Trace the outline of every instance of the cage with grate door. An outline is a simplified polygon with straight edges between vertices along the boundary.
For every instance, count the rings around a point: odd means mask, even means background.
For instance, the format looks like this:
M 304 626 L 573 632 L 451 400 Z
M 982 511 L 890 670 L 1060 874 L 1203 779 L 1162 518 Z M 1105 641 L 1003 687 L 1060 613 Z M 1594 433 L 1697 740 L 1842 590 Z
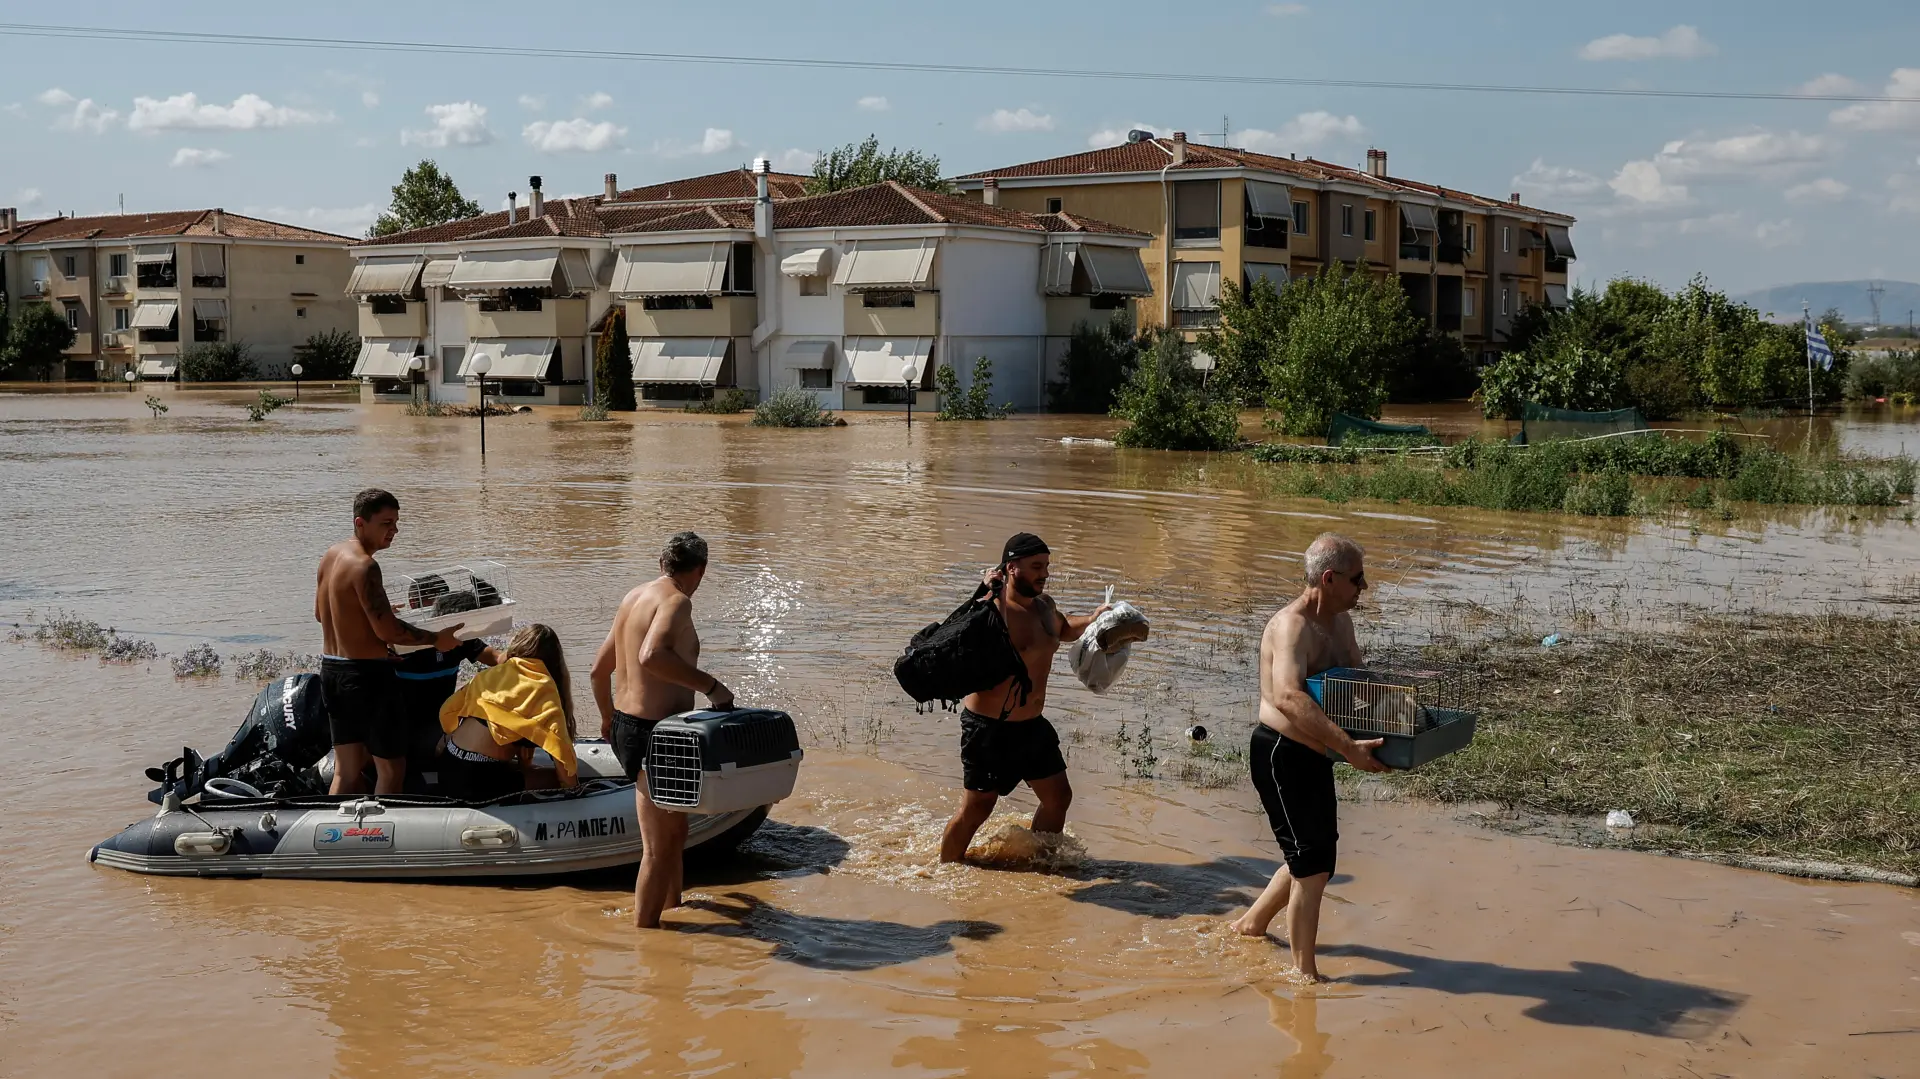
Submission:
M 386 579 L 388 597 L 398 617 L 416 627 L 430 631 L 459 626 L 457 636 L 465 641 L 507 632 L 511 629 L 517 604 L 512 597 L 510 570 L 496 561 L 478 560 L 462 564 L 409 573 L 396 573 Z M 397 646 L 397 651 L 412 651 L 418 646 Z
M 1373 755 L 1389 768 L 1410 769 L 1467 746 L 1477 727 L 1477 714 L 1469 708 L 1469 681 L 1454 672 L 1438 670 L 1334 668 L 1306 680 L 1308 691 L 1334 723 L 1357 740 L 1384 739 Z
M 757 808 L 785 799 L 792 793 L 803 754 L 792 718 L 786 713 L 771 709 L 739 709 L 731 711 L 697 710 L 670 717 L 656 725 L 650 737 L 645 776 L 649 798 L 659 807 L 689 813 L 715 813 Z

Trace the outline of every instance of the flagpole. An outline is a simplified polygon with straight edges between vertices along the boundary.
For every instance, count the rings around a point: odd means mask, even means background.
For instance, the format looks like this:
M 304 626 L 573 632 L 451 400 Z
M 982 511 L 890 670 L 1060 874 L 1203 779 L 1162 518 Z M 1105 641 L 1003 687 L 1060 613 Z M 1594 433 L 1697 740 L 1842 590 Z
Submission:
M 1814 414 L 1814 399 L 1812 349 L 1810 342 L 1805 350 L 1806 357 L 1808 395 L 1808 414 L 1810 421 Z M 1810 306 L 1803 299 L 1803 314 L 1806 332 L 1810 336 L 1812 332 L 1812 325 L 1810 315 Z

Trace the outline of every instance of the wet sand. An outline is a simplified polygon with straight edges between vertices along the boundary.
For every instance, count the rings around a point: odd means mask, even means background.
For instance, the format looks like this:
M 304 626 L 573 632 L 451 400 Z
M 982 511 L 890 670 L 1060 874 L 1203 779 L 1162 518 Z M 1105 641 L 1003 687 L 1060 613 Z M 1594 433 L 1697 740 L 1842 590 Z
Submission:
M 790 705 L 809 733 L 801 788 L 738 861 L 690 880 L 699 902 L 644 939 L 630 930 L 630 875 L 490 887 L 165 880 L 90 868 L 86 847 L 148 811 L 139 768 L 230 735 L 255 687 L 232 679 L 176 680 L 163 662 L 127 668 L 1 643 L 0 778 L 20 799 L 0 831 L 0 1074 L 131 1075 L 182 1067 L 304 1075 L 1181 1075 L 1836 1075 L 1909 1075 L 1920 1041 L 1920 894 L 1884 886 L 1819 884 L 1637 854 L 1567 848 L 1461 824 L 1453 810 L 1397 804 L 1349 806 L 1322 937 L 1332 986 L 1294 985 L 1283 944 L 1234 938 L 1222 925 L 1271 872 L 1275 850 L 1250 792 L 1130 778 L 1108 744 L 1118 720 L 1155 721 L 1163 755 L 1187 714 L 1243 738 L 1250 686 L 1220 683 L 1297 570 L 1289 555 L 1327 526 L 1354 533 L 1373 553 L 1370 633 L 1418 635 L 1418 603 L 1458 595 L 1549 611 L 1618 589 L 1627 603 L 1899 604 L 1920 572 L 1920 545 L 1898 517 L 1791 514 L 1692 535 L 1682 526 L 1260 500 L 1239 463 L 1058 443 L 1110 430 L 1102 420 L 1043 418 L 949 427 L 884 419 L 826 432 L 769 432 L 675 415 L 589 426 L 556 411 L 490 422 L 484 474 L 471 421 L 410 419 L 390 409 L 300 408 L 256 425 L 218 395 L 175 395 L 167 418 L 106 395 L 0 399 L 0 465 L 12 555 L 0 574 L 0 622 L 61 606 L 179 652 L 196 643 L 318 651 L 310 614 L 311 560 L 339 533 L 350 492 L 379 481 L 404 500 L 395 569 L 481 555 L 508 562 L 529 616 L 554 623 L 582 669 L 621 589 L 642 575 L 664 533 L 696 526 L 714 543 L 716 570 L 696 602 L 716 668 L 736 673 L 742 697 Z M 1110 581 L 1155 616 L 1156 637 L 1126 676 L 1131 693 L 1097 700 L 1057 673 L 1052 710 L 1069 739 L 1084 863 L 1043 873 L 931 865 L 958 772 L 951 716 L 917 716 L 885 678 L 884 663 L 908 631 L 952 605 L 1000 538 L 1023 527 L 1046 534 L 1062 567 L 1055 589 L 1081 609 Z

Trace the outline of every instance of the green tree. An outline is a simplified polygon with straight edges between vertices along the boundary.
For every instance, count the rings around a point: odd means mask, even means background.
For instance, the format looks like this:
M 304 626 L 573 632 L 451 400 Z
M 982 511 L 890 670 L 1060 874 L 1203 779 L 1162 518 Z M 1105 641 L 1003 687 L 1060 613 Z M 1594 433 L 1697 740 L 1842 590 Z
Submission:
M 890 148 L 882 153 L 876 136 L 871 134 L 859 144 L 850 143 L 821 153 L 814 163 L 812 174 L 803 187 L 807 194 L 819 194 L 892 180 L 914 187 L 941 192 L 949 191 L 949 186 L 942 176 L 938 157 L 915 149 Z
M 942 365 L 934 372 L 939 404 L 938 420 L 979 420 L 1002 419 L 1012 408 L 1010 401 L 996 408 L 991 402 L 992 374 L 992 363 L 985 355 L 975 358 L 970 384 L 963 390 L 960 386 L 957 372 L 951 364 Z
M 1398 284 L 1339 264 L 1320 274 L 1289 280 L 1285 290 L 1288 310 L 1284 340 L 1276 347 L 1270 347 L 1266 358 L 1267 404 L 1278 416 L 1268 423 L 1292 435 L 1324 435 L 1335 412 L 1376 419 L 1387 398 L 1387 373 L 1406 363 L 1421 330 Z
M 257 369 L 250 345 L 243 342 L 192 343 L 182 349 L 179 360 L 179 374 L 181 382 L 226 382 L 251 380 L 257 377 Z
M 1245 289 L 1232 280 L 1222 281 L 1218 324 L 1201 332 L 1196 345 L 1215 358 L 1216 364 L 1209 381 L 1217 392 L 1229 395 L 1242 407 L 1263 407 L 1269 391 L 1268 372 L 1277 350 L 1284 346 L 1290 315 L 1301 293 L 1290 287 L 1278 290 L 1264 276 Z
M 594 380 L 599 401 L 610 411 L 635 411 L 638 405 L 635 396 L 629 338 L 627 334 L 624 306 L 616 304 L 611 311 L 598 338 L 595 360 Z
M 32 302 L 20 307 L 7 326 L 4 343 L 0 345 L 0 369 L 5 369 L 10 377 L 40 378 L 62 361 L 64 351 L 73 344 L 76 334 L 63 315 L 54 311 L 51 304 Z
M 302 366 L 302 380 L 343 379 L 349 377 L 358 357 L 361 344 L 359 337 L 350 330 L 334 329 L 311 334 L 303 344 L 295 347 L 294 360 Z
M 432 159 L 425 159 L 404 172 L 400 182 L 392 188 L 392 199 L 389 209 L 380 215 L 369 231 L 369 236 L 378 237 L 476 216 L 482 212 L 479 204 L 463 196 L 450 176 L 441 170 Z
M 1062 360 L 1061 380 L 1048 383 L 1049 410 L 1053 412 L 1107 414 L 1116 401 L 1118 392 L 1137 361 L 1140 350 L 1131 317 L 1122 311 L 1100 327 L 1084 322 L 1075 324 Z
M 1201 372 L 1193 367 L 1190 348 L 1177 330 L 1161 330 L 1143 351 L 1122 388 L 1110 415 L 1128 422 L 1115 438 L 1121 446 L 1175 450 L 1222 450 L 1231 448 L 1239 442 L 1238 409 L 1229 395 L 1212 390 Z

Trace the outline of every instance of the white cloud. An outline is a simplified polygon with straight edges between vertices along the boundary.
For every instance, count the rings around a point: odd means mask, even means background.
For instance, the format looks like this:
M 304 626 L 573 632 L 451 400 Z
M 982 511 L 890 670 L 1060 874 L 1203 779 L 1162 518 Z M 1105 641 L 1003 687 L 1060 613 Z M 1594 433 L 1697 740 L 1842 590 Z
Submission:
M 870 95 L 859 98 L 856 103 L 857 108 L 863 111 L 881 112 L 890 110 L 890 104 L 886 96 Z
M 257 94 L 242 94 L 230 106 L 200 101 L 195 93 L 189 92 L 162 99 L 137 96 L 127 126 L 133 130 L 256 130 L 326 122 L 334 119 L 330 113 L 315 112 L 274 105 Z
M 1830 114 L 1830 121 L 1836 126 L 1848 129 L 1870 131 L 1920 131 L 1920 101 L 1907 100 L 1903 101 L 1865 102 L 1849 105 Z M 1892 73 L 1884 91 L 1887 98 L 1920 98 L 1920 68 L 1899 68 Z
M 1741 176 L 1824 161 L 1831 148 L 1826 138 L 1792 131 L 1782 133 L 1760 130 L 1713 140 L 1674 140 L 1665 145 L 1655 159 L 1664 174 L 1671 176 Z
M 55 86 L 36 95 L 35 100 L 44 105 L 51 107 L 62 107 L 73 103 L 76 99 L 72 94 Z
M 597 91 L 585 97 L 582 101 L 583 108 L 588 111 L 593 111 L 607 108 L 611 106 L 614 100 L 611 95 L 603 91 Z
M 1835 73 L 1826 73 L 1800 85 L 1795 92 L 1805 96 L 1862 94 L 1865 88 L 1854 79 Z
M 1597 176 L 1572 167 L 1547 165 L 1541 158 L 1536 158 L 1526 171 L 1512 178 L 1513 187 L 1528 196 L 1543 199 L 1576 199 L 1591 196 L 1605 189 L 1605 183 Z
M 530 111 L 538 111 L 545 108 L 545 101 L 543 97 L 523 94 L 518 97 L 518 104 L 522 109 Z
M 1231 136 L 1234 145 L 1261 152 L 1276 155 L 1359 138 L 1367 131 L 1361 121 L 1354 115 L 1341 116 L 1322 110 L 1300 113 L 1282 126 L 1277 132 L 1251 128 L 1235 133 Z
M 204 149 L 189 147 L 183 147 L 177 150 L 170 163 L 173 168 L 206 168 L 229 159 L 231 155 L 218 149 Z
M 1659 36 L 1638 37 L 1622 33 L 1605 36 L 1586 43 L 1579 51 L 1580 58 L 1591 61 L 1640 61 L 1663 58 L 1692 59 L 1714 55 L 1718 51 L 1716 46 L 1703 38 L 1695 27 L 1688 25 L 1676 25 Z
M 374 108 L 378 106 L 380 102 L 379 94 L 371 90 L 364 90 L 361 95 L 361 101 L 364 107 L 369 108 Z
M 1268 5 L 1266 9 L 1268 14 L 1281 17 L 1290 17 L 1306 15 L 1311 10 L 1308 5 L 1301 3 L 1274 3 Z
M 43 199 L 43 194 L 40 189 L 32 187 L 21 188 L 16 198 L 17 205 L 28 207 L 39 204 Z
M 1763 247 L 1776 248 L 1792 244 L 1800 238 L 1800 231 L 1790 218 L 1776 221 L 1762 221 L 1755 228 L 1753 232 L 1754 237 Z
M 1052 131 L 1056 123 L 1051 115 L 1035 112 L 1024 106 L 1015 110 L 1000 108 L 978 121 L 977 126 L 982 130 L 1001 133 L 1047 131 Z
M 1160 134 L 1167 130 L 1164 126 L 1139 122 L 1135 122 L 1124 126 L 1096 130 L 1089 135 L 1087 143 L 1090 148 L 1102 148 L 1125 142 L 1129 130 L 1143 130 Z
M 671 140 L 658 140 L 653 145 L 653 151 L 660 156 L 673 157 L 696 155 L 709 155 L 740 148 L 744 145 L 736 138 L 731 130 L 711 127 L 705 129 L 701 140 L 697 143 L 684 143 Z
M 1619 196 L 1635 203 L 1652 206 L 1673 205 L 1686 202 L 1690 196 L 1685 185 L 1673 184 L 1664 179 L 1658 166 L 1651 160 L 1628 161 L 1609 183 L 1609 187 Z
M 594 122 L 583 117 L 562 121 L 536 121 L 523 128 L 523 136 L 529 145 L 544 153 L 601 152 L 617 145 L 628 129 L 606 121 Z
M 57 129 L 89 131 L 97 134 L 120 121 L 121 114 L 116 110 L 99 105 L 90 98 L 79 99 L 63 89 L 55 87 L 36 95 L 35 100 L 45 106 L 67 110 L 53 123 Z
M 772 161 L 774 170 L 787 173 L 804 174 L 810 173 L 819 156 L 818 152 L 797 148 L 789 148 L 776 154 L 766 153 L 759 155 Z
M 245 215 L 286 224 L 291 224 L 349 236 L 363 235 L 385 207 L 376 201 L 348 207 L 320 207 L 250 206 L 242 207 L 238 212 Z
M 1830 177 L 1823 177 L 1787 188 L 1783 194 L 1789 201 L 1830 201 L 1842 199 L 1850 193 L 1851 189 L 1846 183 Z
M 424 111 L 434 122 L 434 126 L 426 130 L 402 131 L 401 143 L 430 147 L 477 146 L 491 143 L 495 136 L 486 123 L 487 108 L 471 101 L 462 101 L 428 106 Z
M 1896 173 L 1888 178 L 1886 185 L 1889 192 L 1888 207 L 1895 211 L 1920 215 L 1920 176 L 1907 173 Z

